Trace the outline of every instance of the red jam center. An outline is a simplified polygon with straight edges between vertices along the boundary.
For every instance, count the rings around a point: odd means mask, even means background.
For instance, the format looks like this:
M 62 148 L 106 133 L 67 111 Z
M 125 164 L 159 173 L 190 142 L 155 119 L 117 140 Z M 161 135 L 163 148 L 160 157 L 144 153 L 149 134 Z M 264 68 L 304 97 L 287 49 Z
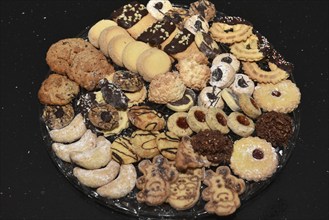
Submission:
M 272 96 L 280 97 L 281 95 L 281 93 L 280 92 L 275 90 L 275 91 L 272 92 Z
M 227 125 L 227 121 L 224 116 L 220 113 L 217 113 L 216 116 L 217 121 L 222 125 L 225 126 Z
M 264 154 L 263 151 L 262 151 L 259 149 L 255 149 L 252 153 L 252 155 L 255 159 L 260 160 L 264 158 Z
M 259 109 L 258 105 L 257 104 L 252 97 L 251 99 L 250 97 L 250 101 L 255 108 L 258 109 Z
M 176 122 L 177 126 L 183 129 L 187 129 L 189 126 L 187 122 L 185 117 L 179 117 Z
M 241 124 L 245 126 L 251 125 L 250 124 L 250 123 L 247 117 L 243 116 L 244 115 L 240 115 L 238 116 L 237 117 L 237 121 Z
M 205 122 L 205 115 L 202 111 L 198 111 L 198 110 L 194 112 L 194 115 L 196 119 L 200 122 Z

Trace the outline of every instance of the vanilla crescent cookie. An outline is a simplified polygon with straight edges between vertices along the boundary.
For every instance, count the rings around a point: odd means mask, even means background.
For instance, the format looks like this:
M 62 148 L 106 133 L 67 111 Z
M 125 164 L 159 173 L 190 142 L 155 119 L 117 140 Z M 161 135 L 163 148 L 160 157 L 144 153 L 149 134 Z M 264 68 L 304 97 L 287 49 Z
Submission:
M 225 88 L 229 86 L 233 83 L 236 71 L 235 73 L 235 71 L 233 67 L 229 64 L 224 62 L 221 62 L 217 64 L 215 63 L 212 65 L 211 70 L 210 85 L 221 88 L 221 89 Z
M 88 32 L 88 39 L 91 44 L 97 48 L 99 48 L 99 44 L 98 43 L 99 37 L 101 33 L 105 28 L 113 26 L 117 26 L 117 23 L 111 20 L 107 19 L 102 19 L 92 26 Z
M 172 132 L 178 136 L 179 137 L 188 136 L 192 135 L 193 131 L 192 130 L 187 122 L 187 115 L 189 115 L 185 112 L 176 112 L 169 117 L 167 123 L 168 130 Z
M 178 73 L 176 72 L 167 72 L 167 73 L 159 75 L 155 77 L 154 77 L 149 86 L 148 95 L 148 97 L 149 101 L 154 102 L 160 104 L 166 104 L 168 103 L 177 101 L 183 97 L 186 89 L 186 87 L 183 82 L 180 78 Z
M 253 95 L 256 102 L 264 111 L 274 111 L 284 113 L 289 113 L 298 107 L 301 99 L 301 94 L 299 88 L 290 80 L 285 80 L 275 84 L 258 84 L 256 87 Z
M 215 20 L 210 29 L 211 34 L 214 39 L 219 42 L 224 43 L 230 44 L 238 42 L 245 41 L 248 37 L 252 35 L 252 32 L 253 28 L 251 23 L 242 18 L 234 16 L 228 16 L 224 15 L 219 18 Z
M 147 7 L 148 12 L 156 19 L 158 20 L 162 20 L 167 12 L 171 10 L 173 6 L 169 0 L 150 0 L 147 4 L 146 9 Z
M 157 131 L 151 131 L 135 130 L 131 135 L 131 136 L 130 140 L 135 151 L 141 158 L 152 158 L 157 155 L 159 155 L 159 151 L 157 145 L 156 139 L 159 132 Z
M 272 47 L 269 43 L 267 39 L 263 36 L 256 32 L 253 34 L 244 41 L 238 43 L 234 43 L 234 44 L 230 46 L 231 53 L 235 55 L 239 60 L 246 61 L 258 61 L 262 59 L 268 54 L 269 54 L 272 49 Z
M 65 127 L 60 129 L 56 129 L 49 131 L 49 134 L 51 138 L 54 142 L 66 143 L 70 143 L 79 139 L 87 130 L 86 126 L 84 122 L 84 118 L 80 112 L 79 114 L 75 116 L 73 120 Z
M 73 143 L 69 144 L 57 143 L 53 143 L 52 145 L 52 149 L 56 155 L 58 157 L 62 160 L 66 162 L 71 162 L 70 154 L 73 152 L 83 152 L 92 149 L 96 147 L 96 143 L 97 137 L 91 130 L 87 130 L 81 138 L 77 141 Z
M 120 168 L 120 164 L 116 162 L 112 159 L 106 166 L 106 167 L 98 169 L 91 170 L 87 170 L 79 167 L 75 167 L 73 170 L 73 174 L 79 181 L 81 183 L 86 186 L 93 188 L 97 188 L 106 184 L 110 182 L 115 179 L 115 178 L 119 172 Z
M 96 191 L 100 196 L 112 199 L 116 199 L 121 198 L 125 196 L 131 192 L 134 189 L 137 177 L 137 173 L 135 168 L 132 164 L 129 164 L 125 165 L 121 165 L 118 177 L 114 180 L 103 186 L 99 187 Z
M 271 144 L 265 140 L 257 137 L 246 137 L 248 138 L 243 138 L 234 142 L 233 151 L 232 156 L 230 162 L 230 166 L 234 173 L 242 178 L 247 180 L 256 182 L 265 180 L 272 176 L 276 170 L 278 165 L 278 156 Z
M 221 89 L 217 88 L 219 87 L 215 87 L 209 86 L 211 87 L 205 87 L 200 93 L 198 97 L 198 106 L 202 106 L 207 108 L 212 107 L 214 107 L 222 109 L 224 106 L 224 101 L 222 100 L 221 93 Z
M 234 93 L 238 95 L 241 94 L 246 94 L 250 96 L 253 94 L 255 88 L 255 84 L 254 83 L 247 75 L 243 74 L 236 74 L 235 77 L 234 81 L 231 85 L 230 87 Z
M 206 117 L 206 121 L 208 125 L 211 130 L 217 130 L 221 132 L 222 134 L 226 134 L 231 130 L 228 128 L 227 121 L 228 123 L 228 118 L 225 112 L 222 110 L 218 108 L 212 107 L 211 106 L 208 110 Z
M 228 126 L 231 130 L 233 132 L 238 135 L 242 137 L 246 137 L 251 135 L 254 131 L 255 129 L 255 125 L 253 121 L 245 115 L 243 113 L 237 112 L 232 112 L 228 117 L 228 123 L 227 121 Z
M 241 64 L 240 62 L 233 54 L 229 53 L 224 53 L 217 55 L 214 59 L 211 65 L 217 65 L 221 62 L 223 62 L 231 65 L 237 73 L 240 69 Z
M 74 152 L 74 151 L 70 153 L 70 158 L 72 162 L 78 165 L 83 168 L 90 169 L 88 170 L 98 169 L 107 165 L 111 159 L 112 152 L 111 151 L 111 142 L 107 140 L 104 136 L 99 136 L 96 141 L 96 147 L 82 152 Z
M 206 122 L 206 117 L 208 110 L 207 108 L 199 106 L 193 106 L 189 111 L 186 120 L 189 126 L 194 132 L 198 132 L 204 130 L 209 129 L 209 127 Z
M 172 132 L 168 131 L 164 131 L 166 132 L 161 133 L 158 135 L 157 136 L 156 141 L 158 149 L 161 154 L 161 155 L 170 160 L 175 160 L 176 155 L 180 140 L 180 138 Z

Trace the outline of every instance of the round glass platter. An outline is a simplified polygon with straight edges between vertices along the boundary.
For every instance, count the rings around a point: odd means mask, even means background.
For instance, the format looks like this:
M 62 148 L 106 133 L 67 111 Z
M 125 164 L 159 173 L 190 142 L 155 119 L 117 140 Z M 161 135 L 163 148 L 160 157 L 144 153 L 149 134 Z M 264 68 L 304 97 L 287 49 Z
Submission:
M 150 206 L 137 202 L 135 195 L 139 191 L 135 186 L 134 190 L 124 197 L 119 199 L 110 199 L 99 196 L 96 192 L 96 190 L 85 186 L 79 182 L 77 178 L 73 174 L 73 169 L 75 165 L 63 161 L 58 158 L 52 150 L 51 146 L 53 142 L 49 135 L 49 131 L 42 118 L 43 106 L 40 105 L 39 111 L 42 136 L 45 142 L 47 150 L 51 159 L 60 172 L 64 175 L 71 184 L 88 197 L 104 206 L 117 211 L 134 216 L 153 218 L 196 218 L 196 217 L 208 215 L 204 208 L 206 202 L 200 198 L 194 207 L 190 209 L 182 211 L 177 211 L 168 204 L 164 204 L 159 206 Z M 285 166 L 289 159 L 296 145 L 300 126 L 300 110 L 298 107 L 294 112 L 290 113 L 294 123 L 293 126 L 293 135 L 291 138 L 287 147 L 282 147 L 276 148 L 279 160 L 279 164 L 276 173 L 270 178 L 265 181 L 257 182 L 250 182 L 246 181 L 246 191 L 240 196 L 241 202 L 241 207 L 236 211 L 238 212 L 250 199 L 259 194 L 272 182 Z M 165 107 L 165 105 L 158 105 L 147 101 L 143 104 L 148 105 L 152 108 L 157 110 L 167 117 L 173 113 L 173 112 Z M 119 135 L 107 138 L 112 142 L 117 137 L 121 135 L 130 135 L 136 128 L 130 127 L 119 134 Z M 76 36 L 81 38 L 86 39 L 90 27 L 89 25 L 86 29 Z M 239 137 L 231 132 L 228 134 L 233 140 L 237 140 Z M 138 177 L 142 175 L 138 171 L 137 165 L 135 163 Z M 231 112 L 227 107 L 223 109 L 227 113 Z M 293 76 L 291 73 L 290 78 L 294 83 L 295 81 Z M 121 67 L 115 66 L 116 71 L 122 69 Z M 174 5 L 177 7 L 181 7 L 186 8 L 186 6 L 178 5 Z M 202 191 L 206 186 L 202 185 L 200 190 Z M 88 128 L 94 130 L 89 123 Z M 79 96 L 85 92 L 87 91 L 81 91 Z M 72 102 L 76 104 L 77 98 Z M 217 13 L 217 16 L 221 16 L 221 13 Z M 225 45 L 221 45 L 225 51 Z

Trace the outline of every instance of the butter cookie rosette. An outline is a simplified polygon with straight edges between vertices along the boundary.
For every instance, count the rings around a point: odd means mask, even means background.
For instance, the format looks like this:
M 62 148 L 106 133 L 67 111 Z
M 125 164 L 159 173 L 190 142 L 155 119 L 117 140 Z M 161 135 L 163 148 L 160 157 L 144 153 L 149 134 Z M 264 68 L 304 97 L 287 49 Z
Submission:
M 182 98 L 185 92 L 186 88 L 186 87 L 182 81 L 177 73 L 172 72 L 168 72 L 165 74 L 163 74 L 156 77 L 152 80 L 149 87 L 149 91 L 148 95 L 149 101 L 154 102 L 160 104 L 167 104 L 167 103 L 176 101 Z

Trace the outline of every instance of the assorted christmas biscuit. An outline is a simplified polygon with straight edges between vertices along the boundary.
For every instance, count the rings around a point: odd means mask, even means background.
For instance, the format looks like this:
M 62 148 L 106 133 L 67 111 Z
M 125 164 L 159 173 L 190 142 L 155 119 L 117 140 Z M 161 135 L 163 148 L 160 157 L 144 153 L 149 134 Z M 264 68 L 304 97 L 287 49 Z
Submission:
M 286 61 L 251 23 L 242 18 L 217 13 L 214 4 L 207 0 L 201 0 L 191 3 L 189 7 L 177 7 L 167 0 L 150 0 L 146 6 L 135 1 L 116 10 L 110 15 L 110 19 L 102 19 L 90 28 L 86 38 L 71 38 L 60 40 L 49 47 L 46 57 L 51 72 L 41 85 L 37 96 L 44 107 L 41 117 L 48 131 L 51 142 L 51 151 L 65 164 L 72 164 L 72 173 L 79 183 L 90 188 L 96 194 L 109 200 L 124 198 L 130 195 L 138 204 L 150 206 L 170 206 L 177 211 L 192 209 L 201 200 L 205 201 L 204 210 L 208 213 L 224 216 L 230 215 L 238 209 L 250 184 L 270 179 L 277 170 L 280 162 L 279 150 L 288 147 L 294 132 L 293 112 L 297 109 L 301 99 L 300 90 L 290 77 L 294 66 Z

